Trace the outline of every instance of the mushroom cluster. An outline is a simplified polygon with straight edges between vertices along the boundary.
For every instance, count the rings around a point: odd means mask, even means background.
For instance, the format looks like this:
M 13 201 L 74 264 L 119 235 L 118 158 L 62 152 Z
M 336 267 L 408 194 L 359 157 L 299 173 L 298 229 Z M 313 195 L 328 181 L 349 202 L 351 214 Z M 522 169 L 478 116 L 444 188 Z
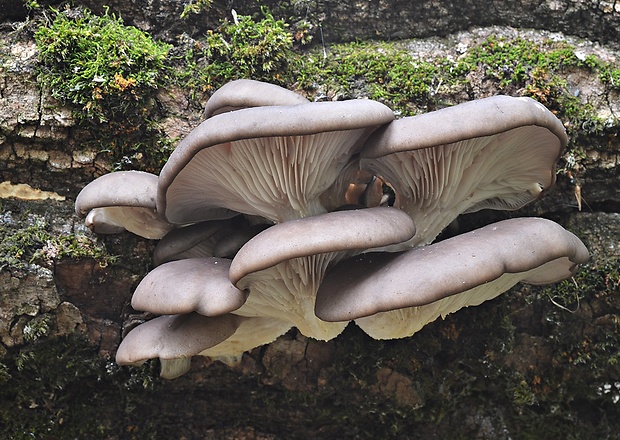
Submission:
M 553 222 L 540 218 L 510 219 L 435 243 L 436 237 L 461 214 L 482 209 L 514 210 L 537 198 L 555 182 L 554 166 L 568 139 L 561 123 L 550 111 L 532 99 L 495 96 L 396 121 L 390 108 L 371 100 L 310 102 L 296 93 L 271 84 L 240 79 L 221 87 L 207 102 L 204 121 L 178 145 L 159 175 L 133 171 L 106 174 L 87 185 L 76 199 L 76 211 L 96 233 L 131 232 L 150 239 L 160 239 L 153 254 L 156 267 L 140 283 L 132 296 L 132 308 L 158 316 L 130 330 L 117 351 L 117 363 L 138 365 L 151 358 L 161 359 L 163 377 L 173 378 L 188 371 L 192 355 L 210 356 L 231 363 L 248 350 L 273 341 L 294 326 L 306 336 L 327 341 L 337 336 L 352 320 L 374 339 L 409 337 L 429 322 L 461 308 L 493 298 L 520 281 L 537 284 L 553 283 L 571 276 L 589 254 L 577 237 Z

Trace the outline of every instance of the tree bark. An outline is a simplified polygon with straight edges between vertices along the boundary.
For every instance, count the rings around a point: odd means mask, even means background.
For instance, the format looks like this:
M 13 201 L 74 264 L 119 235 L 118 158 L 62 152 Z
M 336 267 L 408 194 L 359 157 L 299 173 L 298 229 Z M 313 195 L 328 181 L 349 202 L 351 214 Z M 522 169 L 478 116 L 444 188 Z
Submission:
M 620 266 L 619 105 L 617 89 L 604 90 L 600 79 L 579 68 L 560 73 L 583 103 L 594 104 L 598 115 L 608 115 L 608 126 L 593 134 L 584 127 L 573 129 L 570 148 L 579 157 L 564 157 L 556 186 L 543 199 L 512 215 L 537 215 L 551 218 L 577 234 L 587 245 L 593 257 L 576 276 L 577 289 L 567 280 L 551 290 L 520 285 L 497 299 L 435 321 L 409 339 L 375 342 L 352 324 L 336 340 L 320 342 L 306 338 L 293 329 L 273 343 L 245 354 L 239 365 L 232 367 L 204 358 L 193 358 L 191 372 L 173 381 L 159 379 L 155 361 L 140 368 L 119 368 L 112 360 L 123 333 L 147 317 L 132 310 L 129 303 L 134 288 L 151 267 L 154 243 L 128 233 L 97 238 L 86 229 L 72 208 L 82 186 L 115 166 L 89 142 L 92 135 L 106 130 L 105 123 L 95 127 L 77 123 L 72 108 L 55 101 L 37 79 L 37 50 L 30 30 L 15 32 L 23 23 L 5 24 L 0 35 L 0 173 L 0 246 L 0 430 L 20 439 L 31 434 L 48 438 L 239 438 L 256 439 L 295 438 L 461 438 L 465 439 L 552 438 L 616 438 L 620 429 Z M 620 54 L 614 48 L 620 27 L 620 5 L 615 2 L 558 1 L 446 2 L 430 1 L 332 1 L 264 2 L 277 16 L 290 17 L 292 24 L 305 19 L 315 24 L 315 44 L 328 44 L 359 39 L 401 39 L 433 37 L 409 42 L 436 54 L 458 57 L 457 42 L 475 42 L 490 35 L 537 40 L 560 38 L 618 68 Z M 218 2 L 208 11 L 181 22 L 182 3 L 163 0 L 155 2 L 106 2 L 128 22 L 171 42 L 182 31 L 196 38 L 230 14 L 231 7 L 244 14 L 258 10 L 255 2 Z M 183 136 L 200 122 L 204 97 L 190 98 L 190 91 L 173 87 L 157 92 L 157 121 L 171 139 Z M 469 93 L 476 97 L 497 93 L 496 86 L 472 67 Z M 506 214 L 488 213 L 463 219 L 463 223 L 503 219 Z M 463 89 L 444 92 L 451 102 L 462 101 Z M 75 2 L 101 12 L 104 6 L 97 0 Z M 25 19 L 26 10 L 15 9 L 5 19 Z M 549 34 L 556 30 L 588 40 Z M 518 31 L 507 26 L 539 29 Z

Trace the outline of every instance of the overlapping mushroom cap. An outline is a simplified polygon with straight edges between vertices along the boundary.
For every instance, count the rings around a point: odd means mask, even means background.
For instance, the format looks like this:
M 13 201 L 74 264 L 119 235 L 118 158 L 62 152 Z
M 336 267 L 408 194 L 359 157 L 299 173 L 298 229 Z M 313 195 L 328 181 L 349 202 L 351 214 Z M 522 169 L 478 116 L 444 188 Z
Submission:
M 149 175 L 145 184 L 122 185 L 106 175 L 87 187 L 75 203 L 78 214 L 92 216 L 93 230 L 111 234 L 126 229 L 151 238 L 162 238 L 155 251 L 156 268 L 137 287 L 132 303 L 135 308 L 163 316 L 136 327 L 121 344 L 117 360 L 121 363 L 139 363 L 149 357 L 160 357 L 164 377 L 175 377 L 188 369 L 190 357 L 198 354 L 232 361 L 248 350 L 272 341 L 295 325 L 306 336 L 327 341 L 340 333 L 351 319 L 374 338 L 407 337 L 431 321 L 468 305 L 475 305 L 494 297 L 518 282 L 549 283 L 571 276 L 578 264 L 588 260 L 587 250 L 577 238 L 554 223 L 541 219 L 513 219 L 435 244 L 430 244 L 457 215 L 481 209 L 516 209 L 537 198 L 554 183 L 554 165 L 567 141 L 562 124 L 543 106 L 528 98 L 494 97 L 396 121 L 385 105 L 370 100 L 312 103 L 285 88 L 243 79 L 225 85 L 212 96 L 205 110 L 206 120 L 182 141 L 158 176 Z M 147 208 L 153 219 L 130 215 L 141 227 L 117 221 L 98 221 L 97 210 L 120 206 Z M 96 182 L 108 183 L 109 192 L 99 201 L 92 194 Z M 159 232 L 146 234 L 147 224 L 154 224 Z M 131 172 L 121 178 L 139 178 Z
M 126 230 L 149 239 L 159 239 L 175 227 L 157 212 L 155 203 L 158 180 L 157 176 L 149 173 L 136 171 L 114 172 L 102 176 L 90 183 L 81 191 L 76 199 L 75 205 L 76 213 L 81 217 L 86 217 L 86 223 L 94 232 L 106 234 L 122 232 Z

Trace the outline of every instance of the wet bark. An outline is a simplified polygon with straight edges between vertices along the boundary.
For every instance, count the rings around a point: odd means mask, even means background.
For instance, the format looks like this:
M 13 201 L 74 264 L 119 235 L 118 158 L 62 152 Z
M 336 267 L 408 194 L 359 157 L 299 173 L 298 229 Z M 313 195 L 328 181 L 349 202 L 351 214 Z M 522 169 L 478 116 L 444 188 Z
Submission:
M 294 329 L 270 345 L 250 351 L 235 368 L 196 357 L 189 374 L 170 382 L 158 379 L 156 361 L 138 369 L 118 368 L 111 362 L 123 332 L 143 318 L 128 307 L 132 290 L 152 266 L 152 242 L 127 234 L 94 239 L 72 212 L 78 191 L 93 178 L 114 168 L 104 155 L 84 143 L 94 131 L 74 121 L 71 108 L 60 105 L 36 79 L 36 48 L 30 34 L 13 32 L 16 26 L 5 26 L 0 38 L 0 183 L 0 223 L 5 238 L 37 229 L 48 234 L 20 242 L 26 254 L 33 247 L 41 252 L 26 264 L 17 247 L 2 247 L 5 258 L 12 251 L 16 261 L 0 268 L 0 432 L 51 432 L 51 438 L 289 438 L 566 438 L 615 438 L 620 429 L 620 352 L 620 231 L 619 140 L 613 130 L 597 137 L 580 136 L 579 178 L 563 174 L 545 198 L 514 215 L 540 215 L 554 219 L 578 235 L 590 249 L 593 258 L 577 276 L 579 300 L 566 283 L 550 291 L 521 285 L 499 298 L 432 323 L 409 339 L 375 342 L 352 324 L 334 341 L 319 342 L 303 337 Z M 452 2 L 369 1 L 365 2 L 300 1 L 274 7 L 274 12 L 319 23 L 323 42 L 440 36 L 482 25 L 530 27 L 545 31 L 561 31 L 593 40 L 579 43 L 617 63 L 618 51 L 591 42 L 617 43 L 620 26 L 620 6 L 613 2 L 560 1 Z M 230 8 L 256 10 L 254 2 L 216 2 L 212 10 L 179 25 L 180 3 L 164 0 L 157 2 L 106 2 L 129 22 L 170 41 L 181 31 L 199 34 L 229 14 Z M 158 93 L 162 124 L 172 138 L 184 134 L 200 121 L 200 105 L 188 106 L 187 91 L 172 88 Z M 83 245 L 119 256 L 118 261 L 106 263 L 99 257 L 71 258 L 54 248 L 55 239 L 78 234 L 89 237 Z M 596 78 L 578 79 L 583 102 L 596 102 L 618 127 L 617 96 L 602 95 Z M 506 214 L 486 214 L 462 221 L 492 221 Z M 16 7 L 7 19 L 25 18 Z M 472 78 L 473 89 L 491 87 Z M 94 11 L 101 10 L 100 2 L 85 1 Z M 454 50 L 439 43 L 434 50 Z

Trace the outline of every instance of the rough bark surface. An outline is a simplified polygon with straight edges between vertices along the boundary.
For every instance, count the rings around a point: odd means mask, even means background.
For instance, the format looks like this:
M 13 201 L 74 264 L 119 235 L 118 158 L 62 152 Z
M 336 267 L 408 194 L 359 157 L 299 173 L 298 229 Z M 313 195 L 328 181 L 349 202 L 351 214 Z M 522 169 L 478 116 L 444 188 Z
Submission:
M 123 333 L 145 318 L 128 307 L 132 291 L 151 266 L 153 243 L 127 233 L 95 240 L 73 213 L 74 197 L 87 182 L 113 168 L 104 155 L 86 144 L 93 128 L 76 123 L 71 108 L 59 105 L 37 81 L 37 49 L 29 32 L 16 32 L 27 12 L 18 1 L 7 7 L 0 7 L 5 19 L 0 36 L 0 183 L 0 222 L 4 236 L 13 235 L 18 245 L 0 249 L 8 263 L 0 267 L 0 386 L 4 389 L 0 403 L 0 431 L 51 438 L 200 438 L 204 439 L 409 438 L 518 439 L 525 438 L 619 438 L 620 426 L 620 147 L 617 132 L 579 139 L 578 185 L 568 173 L 559 176 L 557 186 L 536 204 L 510 215 L 539 215 L 552 218 L 581 237 L 593 255 L 577 277 L 578 290 L 568 282 L 549 290 L 520 286 L 495 300 L 436 321 L 409 339 L 375 342 L 351 324 L 339 338 L 326 343 L 307 339 L 294 329 L 270 345 L 253 350 L 235 368 L 198 357 L 187 375 L 172 381 L 158 379 L 156 361 L 139 369 L 119 368 L 111 361 Z M 369 1 L 349 2 L 321 1 L 264 2 L 277 14 L 320 24 L 324 42 L 372 39 L 434 38 L 409 42 L 414 53 L 458 55 L 457 47 L 495 34 L 530 39 L 547 39 L 551 30 L 589 39 L 573 41 L 582 49 L 617 65 L 620 54 L 614 50 L 620 28 L 620 3 L 576 0 L 522 1 Z M 179 1 L 105 2 L 129 22 L 171 42 L 181 31 L 196 36 L 212 27 L 233 8 L 247 13 L 258 8 L 254 2 L 216 2 L 211 10 L 182 23 L 177 20 L 183 8 Z M 181 137 L 199 122 L 202 108 L 188 98 L 190 91 L 173 88 L 159 91 L 160 125 L 170 138 Z M 584 103 L 595 103 L 598 112 L 616 123 L 620 111 L 617 94 L 604 91 L 598 79 L 573 71 L 564 73 Z M 76 245 L 89 250 L 89 258 L 65 257 L 60 238 L 77 234 L 86 238 Z M 19 246 L 33 246 L 17 239 L 33 229 L 46 234 L 27 238 L 40 246 L 36 261 L 23 263 Z M 493 85 L 472 71 L 471 88 L 478 97 L 494 93 Z M 93 254 L 103 248 L 119 260 L 107 264 Z M 462 222 L 502 219 L 506 214 L 484 214 Z M 101 12 L 100 1 L 77 2 Z M 518 31 L 503 26 L 536 28 L 542 31 Z
M 224 17 L 230 18 L 230 9 L 235 9 L 238 13 L 248 15 L 259 11 L 261 6 L 266 6 L 282 17 L 292 17 L 298 20 L 309 20 L 320 25 L 326 42 L 331 42 L 373 38 L 386 39 L 416 38 L 443 35 L 477 26 L 502 25 L 515 27 L 541 29 L 566 33 L 606 43 L 617 44 L 620 30 L 620 5 L 617 1 L 565 0 L 535 0 L 467 1 L 421 0 L 412 1 L 374 0 L 344 2 L 329 0 L 299 0 L 283 2 L 269 0 L 258 3 L 250 0 L 215 0 L 211 9 L 199 15 L 190 23 L 180 23 L 178 19 L 183 10 L 184 3 L 173 0 L 162 0 L 138 2 L 84 0 L 77 3 L 87 6 L 100 14 L 108 6 L 112 12 L 119 12 L 131 23 L 160 37 L 174 38 L 175 34 L 202 32 L 217 25 L 218 21 Z M 0 13 L 0 18 L 18 19 L 25 16 L 26 10 L 18 1 L 4 0 L 8 4 Z

